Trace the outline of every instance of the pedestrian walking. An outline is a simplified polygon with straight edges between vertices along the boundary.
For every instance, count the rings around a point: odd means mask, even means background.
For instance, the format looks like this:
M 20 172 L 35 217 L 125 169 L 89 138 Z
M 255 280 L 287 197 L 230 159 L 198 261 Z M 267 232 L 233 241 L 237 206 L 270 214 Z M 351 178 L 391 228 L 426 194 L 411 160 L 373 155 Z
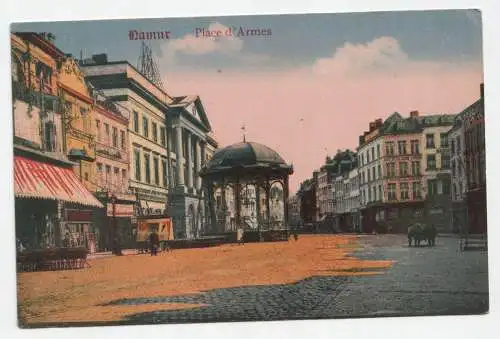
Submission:
M 159 244 L 159 237 L 155 230 L 150 235 L 149 237 L 151 253 L 151 256 L 156 256 Z

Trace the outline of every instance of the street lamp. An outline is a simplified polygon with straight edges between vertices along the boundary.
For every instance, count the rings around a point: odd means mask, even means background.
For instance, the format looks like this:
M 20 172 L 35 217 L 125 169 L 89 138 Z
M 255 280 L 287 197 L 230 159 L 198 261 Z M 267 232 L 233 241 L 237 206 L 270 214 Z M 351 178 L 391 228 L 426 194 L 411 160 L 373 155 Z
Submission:
M 110 198 L 110 201 L 112 205 L 112 226 L 113 248 L 113 254 L 119 256 L 123 255 L 121 249 L 119 240 L 119 236 L 117 230 L 116 208 L 117 197 L 113 194 L 112 194 Z

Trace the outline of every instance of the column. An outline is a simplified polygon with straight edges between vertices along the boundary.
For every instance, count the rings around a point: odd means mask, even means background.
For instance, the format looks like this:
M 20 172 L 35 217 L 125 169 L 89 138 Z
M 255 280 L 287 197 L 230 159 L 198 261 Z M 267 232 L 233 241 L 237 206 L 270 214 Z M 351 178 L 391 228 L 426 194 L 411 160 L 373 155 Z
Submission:
M 288 234 L 289 226 L 288 228 L 289 217 L 288 212 L 289 214 L 288 198 L 289 200 L 289 178 L 287 174 L 284 181 L 283 190 L 284 210 L 284 226 Z
M 211 232 L 216 232 L 217 230 L 217 218 L 214 201 L 215 200 L 214 196 L 213 181 L 211 180 L 206 183 L 207 199 L 208 210 L 210 219 Z
M 260 213 L 260 184 L 258 183 L 255 184 L 256 191 L 255 195 L 257 196 L 255 197 L 256 203 L 256 216 L 258 231 L 260 234 L 260 220 L 261 222 Z
M 187 185 L 190 190 L 193 186 L 193 162 L 192 141 L 192 135 L 188 132 L 186 133 L 187 145 L 187 154 L 185 155 L 187 170 Z
M 196 142 L 196 174 L 197 172 L 196 181 L 196 189 L 201 189 L 201 178 L 199 174 L 201 169 L 201 147 L 202 149 L 201 141 L 199 138 Z
M 222 179 L 221 192 L 221 207 L 223 218 L 222 217 L 222 222 L 221 231 L 224 232 L 226 231 L 227 219 L 227 211 L 226 192 L 226 186 L 224 178 Z
M 176 143 L 175 147 L 176 155 L 176 161 L 177 181 L 176 185 L 183 186 L 184 184 L 184 173 L 182 164 L 183 152 L 182 128 L 180 125 L 179 125 L 175 126 L 176 132 Z
M 267 228 L 270 229 L 271 227 L 271 222 L 270 203 L 270 191 L 271 187 L 269 183 L 269 179 L 267 179 L 266 184 L 266 210 L 267 224 Z
M 234 186 L 235 206 L 235 212 L 236 216 L 235 220 L 236 226 L 237 229 L 241 227 L 240 223 L 241 213 L 241 201 L 240 197 L 241 193 L 241 188 L 238 177 Z

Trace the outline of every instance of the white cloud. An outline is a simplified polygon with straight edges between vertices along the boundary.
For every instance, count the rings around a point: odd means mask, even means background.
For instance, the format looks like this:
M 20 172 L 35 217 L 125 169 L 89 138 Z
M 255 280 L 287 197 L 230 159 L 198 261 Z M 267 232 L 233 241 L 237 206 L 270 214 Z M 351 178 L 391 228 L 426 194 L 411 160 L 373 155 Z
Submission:
M 201 31 L 196 32 L 196 27 L 195 30 L 192 34 L 188 34 L 181 38 L 170 40 L 169 42 L 162 46 L 162 53 L 164 58 L 171 62 L 175 60 L 178 54 L 199 55 L 204 55 L 212 53 L 217 53 L 229 55 L 233 55 L 239 53 L 243 47 L 243 40 L 233 36 L 226 36 L 224 35 L 219 37 L 211 36 L 203 36 Z M 210 32 L 219 31 L 224 34 L 229 28 L 217 22 L 210 24 L 205 30 Z M 199 36 L 195 36 L 197 32 Z
M 313 66 L 315 72 L 321 74 L 358 74 L 370 71 L 386 70 L 395 68 L 408 63 L 408 56 L 402 49 L 398 41 L 391 37 L 379 37 L 368 43 L 364 44 L 357 44 L 345 43 L 342 47 L 338 47 L 332 57 L 317 59 Z

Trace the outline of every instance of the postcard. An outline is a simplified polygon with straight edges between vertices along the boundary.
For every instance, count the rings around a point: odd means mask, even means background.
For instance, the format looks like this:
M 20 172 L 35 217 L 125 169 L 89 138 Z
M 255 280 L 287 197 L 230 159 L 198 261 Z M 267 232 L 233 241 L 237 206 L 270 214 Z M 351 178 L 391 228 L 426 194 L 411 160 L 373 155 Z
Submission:
M 18 323 L 21 328 L 62 327 L 377 317 L 484 314 L 489 310 L 484 97 L 481 12 L 474 10 L 275 15 L 12 23 L 10 32 Z

